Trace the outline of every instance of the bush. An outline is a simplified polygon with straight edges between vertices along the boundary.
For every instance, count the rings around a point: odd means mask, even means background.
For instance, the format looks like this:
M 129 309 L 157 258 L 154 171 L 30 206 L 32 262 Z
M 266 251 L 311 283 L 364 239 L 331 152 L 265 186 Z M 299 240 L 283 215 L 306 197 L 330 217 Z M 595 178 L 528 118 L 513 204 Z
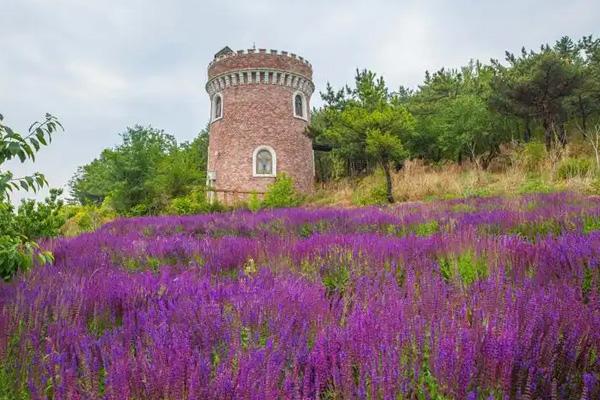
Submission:
M 167 207 L 166 211 L 170 214 L 185 215 L 198 214 L 222 211 L 223 209 L 222 205 L 219 202 L 209 203 L 207 199 L 206 192 L 203 190 L 193 190 L 192 192 L 184 196 L 172 199 Z
M 519 160 L 523 167 L 526 171 L 532 173 L 539 172 L 542 164 L 547 157 L 547 152 L 543 143 L 537 142 L 530 142 L 525 144 L 519 154 Z
M 385 178 L 382 170 L 378 170 L 371 176 L 366 177 L 359 182 L 354 191 L 352 200 L 353 204 L 362 206 L 388 204 Z
M 554 189 L 550 184 L 546 182 L 541 179 L 528 179 L 519 187 L 518 192 L 519 194 L 538 193 L 551 193 Z
M 250 196 L 248 200 L 247 207 L 250 211 L 255 212 L 259 211 L 262 207 L 262 203 L 257 193 L 253 192 Z
M 265 195 L 263 206 L 269 208 L 294 207 L 300 205 L 300 199 L 295 190 L 292 178 L 285 174 L 279 174 L 276 179 L 275 182 L 270 185 Z
M 97 229 L 106 223 L 116 218 L 117 214 L 110 205 L 110 199 L 105 199 L 101 206 L 90 205 L 82 206 L 67 206 L 64 210 L 67 219 L 61 230 L 61 234 L 68 236 L 76 236 L 83 232 L 89 232 Z
M 593 165 L 590 159 L 584 158 L 564 158 L 561 162 L 558 168 L 557 173 L 558 177 L 564 180 L 577 177 L 586 177 L 593 169 Z
M 42 202 L 37 202 L 33 200 L 23 200 L 19 206 L 16 214 L 14 218 L 14 223 L 21 235 L 29 239 L 45 238 L 58 236 L 60 229 L 66 221 L 65 216 L 62 211 L 64 203 L 59 198 L 63 191 L 59 189 L 51 189 L 49 197 Z

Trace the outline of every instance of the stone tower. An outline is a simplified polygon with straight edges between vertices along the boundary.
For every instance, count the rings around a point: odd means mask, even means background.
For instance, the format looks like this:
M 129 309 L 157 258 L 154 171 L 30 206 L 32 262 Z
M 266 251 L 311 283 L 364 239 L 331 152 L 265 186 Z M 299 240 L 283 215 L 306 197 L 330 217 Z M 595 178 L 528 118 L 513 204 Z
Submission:
M 260 49 L 232 51 L 228 46 L 217 53 L 208 67 L 208 81 L 205 87 L 211 99 L 211 118 L 209 134 L 208 173 L 208 184 L 215 190 L 210 196 L 226 203 L 231 203 L 245 199 L 252 192 L 263 193 L 278 174 L 284 173 L 292 177 L 298 191 L 305 193 L 313 191 L 314 173 L 314 162 L 312 142 L 305 132 L 310 116 L 310 98 L 314 90 L 312 79 L 312 68 L 309 62 L 296 54 L 283 51 Z

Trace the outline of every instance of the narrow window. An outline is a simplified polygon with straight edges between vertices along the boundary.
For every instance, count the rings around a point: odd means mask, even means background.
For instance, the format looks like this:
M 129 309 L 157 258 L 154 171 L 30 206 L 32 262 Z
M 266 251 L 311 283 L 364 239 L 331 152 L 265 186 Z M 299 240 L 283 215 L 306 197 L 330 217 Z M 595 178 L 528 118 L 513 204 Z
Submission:
M 213 120 L 216 120 L 222 117 L 222 98 L 220 94 L 216 94 L 213 101 Z
M 303 118 L 305 117 L 304 113 L 304 109 L 303 98 L 301 94 L 296 94 L 294 100 L 294 106 L 295 116 Z

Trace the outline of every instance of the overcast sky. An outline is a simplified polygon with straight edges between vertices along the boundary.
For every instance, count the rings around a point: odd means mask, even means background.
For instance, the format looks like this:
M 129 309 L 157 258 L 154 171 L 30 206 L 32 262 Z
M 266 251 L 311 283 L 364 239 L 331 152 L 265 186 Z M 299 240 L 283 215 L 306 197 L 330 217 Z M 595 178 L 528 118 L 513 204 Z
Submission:
M 218 50 L 227 45 L 235 50 L 253 47 L 286 50 L 302 55 L 313 64 L 316 89 L 312 104 L 320 105 L 319 92 L 329 80 L 336 88 L 352 81 L 356 67 L 368 68 L 383 75 L 390 87 L 406 86 L 415 87 L 422 81 L 424 71 L 463 65 L 473 58 L 488 62 L 489 58 L 503 58 L 505 50 L 518 51 L 523 46 L 537 48 L 542 43 L 553 42 L 565 34 L 577 39 L 584 35 L 600 35 L 600 0 L 549 0 L 357 1 L 347 0 L 325 1 L 237 1 L 215 0 L 209 2 L 175 0 L 153 1 L 101 0 L 0 0 L 0 110 L 9 126 L 24 132 L 31 122 L 50 112 L 58 116 L 66 130 L 39 154 L 36 164 L 15 165 L 13 169 L 19 176 L 38 170 L 45 173 L 52 187 L 64 187 L 77 168 L 97 157 L 102 149 L 120 143 L 119 133 L 135 124 L 151 125 L 171 133 L 180 141 L 190 140 L 206 125 L 209 115 L 209 101 L 204 89 L 207 65 Z M 14 196 L 15 200 L 27 195 L 22 193 Z

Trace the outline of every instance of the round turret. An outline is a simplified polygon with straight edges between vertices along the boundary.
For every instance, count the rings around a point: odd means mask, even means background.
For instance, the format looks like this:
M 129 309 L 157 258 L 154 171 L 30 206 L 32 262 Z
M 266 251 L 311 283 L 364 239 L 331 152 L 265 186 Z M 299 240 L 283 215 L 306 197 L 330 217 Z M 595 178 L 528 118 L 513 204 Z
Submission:
M 233 51 L 227 47 L 217 53 L 208 68 L 208 80 L 206 88 L 211 100 L 211 119 L 209 137 L 208 172 L 208 183 L 214 191 L 212 196 L 226 203 L 244 200 L 251 193 L 264 193 L 278 174 L 284 173 L 292 177 L 298 191 L 305 193 L 313 191 L 314 175 L 314 163 L 312 143 L 306 132 L 310 116 L 310 98 L 315 89 L 312 80 L 312 67 L 308 61 L 292 53 L 267 49 Z

